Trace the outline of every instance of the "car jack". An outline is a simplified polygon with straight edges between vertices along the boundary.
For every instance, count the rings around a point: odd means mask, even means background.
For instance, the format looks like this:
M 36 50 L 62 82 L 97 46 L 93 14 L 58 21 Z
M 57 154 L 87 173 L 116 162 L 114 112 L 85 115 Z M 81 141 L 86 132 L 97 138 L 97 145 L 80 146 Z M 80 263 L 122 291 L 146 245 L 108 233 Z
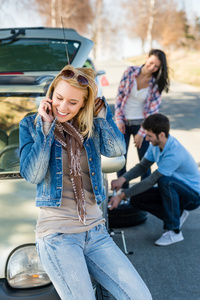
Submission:
M 133 253 L 133 251 L 127 251 L 126 241 L 125 238 L 124 231 L 115 231 L 112 229 L 110 229 L 109 232 L 110 236 L 112 236 L 112 237 L 116 234 L 121 234 L 123 245 L 125 254 L 128 255 L 132 255 Z

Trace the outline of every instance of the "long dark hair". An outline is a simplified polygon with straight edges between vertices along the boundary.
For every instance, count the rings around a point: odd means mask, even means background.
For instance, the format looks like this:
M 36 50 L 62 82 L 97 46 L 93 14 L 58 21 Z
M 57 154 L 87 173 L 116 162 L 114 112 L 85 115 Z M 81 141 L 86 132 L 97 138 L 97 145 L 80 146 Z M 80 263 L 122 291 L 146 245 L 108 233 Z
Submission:
M 161 50 L 157 49 L 151 49 L 149 52 L 149 57 L 152 55 L 156 56 L 160 61 L 161 63 L 159 70 L 152 74 L 153 76 L 156 80 L 156 84 L 158 85 L 158 89 L 161 94 L 164 89 L 167 93 L 169 91 L 170 81 L 168 75 L 168 66 L 166 57 L 165 53 Z

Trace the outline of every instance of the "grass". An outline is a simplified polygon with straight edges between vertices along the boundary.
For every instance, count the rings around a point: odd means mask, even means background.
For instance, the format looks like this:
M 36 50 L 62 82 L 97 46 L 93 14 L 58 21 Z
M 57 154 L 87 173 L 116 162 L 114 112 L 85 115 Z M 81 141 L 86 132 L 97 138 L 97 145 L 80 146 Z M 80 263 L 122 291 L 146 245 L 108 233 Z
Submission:
M 170 79 L 178 81 L 184 83 L 192 85 L 196 87 L 200 88 L 200 55 L 198 51 L 192 51 L 178 50 L 180 51 L 167 52 L 168 66 L 169 64 L 170 74 Z M 146 54 L 138 56 L 127 59 L 134 65 L 140 65 L 144 63 L 146 59 L 147 55 Z

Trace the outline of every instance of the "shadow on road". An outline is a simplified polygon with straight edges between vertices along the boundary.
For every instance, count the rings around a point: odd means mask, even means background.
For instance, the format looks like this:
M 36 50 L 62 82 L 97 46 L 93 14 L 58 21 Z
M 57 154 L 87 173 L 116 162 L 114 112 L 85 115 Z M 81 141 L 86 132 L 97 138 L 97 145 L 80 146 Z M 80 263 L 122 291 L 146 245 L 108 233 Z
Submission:
M 182 130 L 190 130 L 199 129 L 200 127 L 200 117 L 199 119 L 200 111 L 200 93 L 196 92 L 185 92 L 181 94 L 181 98 L 177 93 L 172 93 L 168 95 L 166 93 L 163 97 L 162 102 L 160 109 L 160 112 L 168 116 L 170 120 L 170 123 L 171 129 Z

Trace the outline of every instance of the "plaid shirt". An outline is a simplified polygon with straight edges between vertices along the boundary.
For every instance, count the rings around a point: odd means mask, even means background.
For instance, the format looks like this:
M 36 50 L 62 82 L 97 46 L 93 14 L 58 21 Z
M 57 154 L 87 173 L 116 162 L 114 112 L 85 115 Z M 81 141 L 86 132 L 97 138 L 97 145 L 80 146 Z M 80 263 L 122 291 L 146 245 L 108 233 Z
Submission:
M 124 113 L 124 106 L 130 94 L 132 88 L 134 84 L 134 79 L 140 74 L 142 66 L 138 67 L 130 66 L 124 73 L 121 80 L 119 85 L 118 92 L 115 105 L 115 118 L 117 123 L 121 123 L 125 121 L 126 121 L 126 119 Z M 160 105 L 161 101 L 161 94 L 159 93 L 157 84 L 155 84 L 155 79 L 156 78 L 152 77 L 149 83 L 149 86 L 147 98 L 145 102 L 143 113 L 144 117 L 144 119 L 148 117 L 150 115 L 158 112 L 159 110 Z M 145 136 L 145 132 L 141 125 L 140 131 L 139 129 L 138 134 L 144 137 Z

